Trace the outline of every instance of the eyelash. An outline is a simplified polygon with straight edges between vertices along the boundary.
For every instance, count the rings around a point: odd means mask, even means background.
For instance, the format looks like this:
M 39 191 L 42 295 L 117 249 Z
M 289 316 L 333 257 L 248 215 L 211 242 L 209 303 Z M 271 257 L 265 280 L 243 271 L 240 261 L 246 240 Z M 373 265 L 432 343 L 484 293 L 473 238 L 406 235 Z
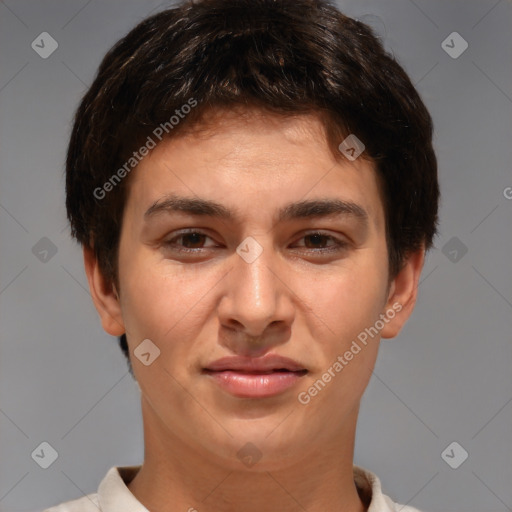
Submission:
M 302 247 L 303 250 L 309 251 L 313 251 L 316 253 L 328 253 L 337 252 L 346 249 L 349 244 L 345 241 L 339 239 L 331 235 L 323 233 L 320 231 L 313 231 L 304 234 L 301 238 L 301 240 L 307 237 L 315 236 L 315 235 L 334 242 L 335 246 L 316 248 L 312 248 Z M 176 241 L 187 235 L 200 235 L 212 239 L 207 234 L 199 230 L 191 229 L 192 230 L 182 231 L 170 239 L 163 242 L 164 246 L 183 253 L 191 253 L 193 254 L 206 249 L 207 250 L 215 247 L 207 247 L 189 248 L 180 246 L 176 244 Z

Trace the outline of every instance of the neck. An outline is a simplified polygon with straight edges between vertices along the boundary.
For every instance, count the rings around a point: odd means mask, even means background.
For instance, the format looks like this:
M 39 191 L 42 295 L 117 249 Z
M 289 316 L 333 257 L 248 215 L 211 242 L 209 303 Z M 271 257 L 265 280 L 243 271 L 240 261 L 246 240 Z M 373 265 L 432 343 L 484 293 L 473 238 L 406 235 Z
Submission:
M 260 512 L 264 510 L 278 510 L 284 512 L 303 510 L 310 512 L 365 512 L 366 508 L 360 500 L 353 478 L 352 464 L 357 410 L 347 424 L 338 441 L 298 449 L 289 458 L 290 462 L 285 465 L 280 461 L 263 463 L 263 459 L 252 467 L 234 466 L 184 443 L 157 421 L 152 421 L 151 407 L 143 400 L 145 447 L 145 460 L 141 468 L 128 487 L 134 496 L 151 512 L 187 511 L 210 512 L 232 512 L 242 510 L 246 512 Z

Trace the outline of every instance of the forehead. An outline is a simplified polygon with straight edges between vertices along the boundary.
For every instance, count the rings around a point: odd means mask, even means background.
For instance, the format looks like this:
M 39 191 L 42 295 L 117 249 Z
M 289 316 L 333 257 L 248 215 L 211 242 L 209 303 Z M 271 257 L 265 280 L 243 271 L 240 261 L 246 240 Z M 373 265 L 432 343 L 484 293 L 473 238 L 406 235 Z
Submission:
M 316 197 L 335 196 L 343 200 L 359 203 L 380 224 L 383 220 L 383 206 L 373 163 L 362 158 L 351 162 L 343 156 L 333 154 L 321 119 L 315 114 L 288 116 L 271 114 L 257 110 L 217 110 L 189 129 L 169 139 L 165 139 L 142 160 L 131 176 L 126 208 L 137 209 L 139 217 L 149 207 L 167 194 L 205 198 L 220 203 L 229 203 L 238 210 L 258 208 L 259 213 L 276 209 L 282 204 Z

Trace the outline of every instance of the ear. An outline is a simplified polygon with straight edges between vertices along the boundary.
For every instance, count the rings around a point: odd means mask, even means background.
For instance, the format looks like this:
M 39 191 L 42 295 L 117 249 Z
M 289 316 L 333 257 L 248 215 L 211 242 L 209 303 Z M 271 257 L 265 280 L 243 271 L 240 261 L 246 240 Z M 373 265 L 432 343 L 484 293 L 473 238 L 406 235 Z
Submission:
M 391 282 L 387 301 L 383 313 L 388 320 L 381 332 L 381 338 L 392 338 L 398 335 L 398 334 L 410 316 L 414 308 L 416 302 L 419 280 L 424 264 L 425 251 L 423 247 L 421 249 L 409 254 L 402 268 Z
M 113 336 L 119 336 L 125 333 L 125 329 L 120 306 L 118 294 L 113 283 L 109 282 L 103 275 L 100 270 L 98 262 L 93 249 L 83 247 L 84 265 L 92 298 L 95 306 L 99 314 L 103 328 L 107 333 Z

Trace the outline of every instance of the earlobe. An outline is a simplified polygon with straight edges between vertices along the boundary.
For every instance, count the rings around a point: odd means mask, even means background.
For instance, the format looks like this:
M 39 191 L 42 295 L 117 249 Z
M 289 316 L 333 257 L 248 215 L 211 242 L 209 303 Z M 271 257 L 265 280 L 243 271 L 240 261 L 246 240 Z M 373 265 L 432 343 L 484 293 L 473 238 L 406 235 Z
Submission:
M 392 338 L 398 335 L 412 313 L 416 302 L 419 280 L 423 268 L 425 252 L 423 246 L 422 248 L 408 255 L 402 268 L 394 278 L 390 286 L 388 297 L 383 313 L 386 317 L 387 321 L 384 327 L 381 331 L 381 338 Z
M 103 327 L 106 332 L 113 336 L 119 336 L 125 333 L 125 329 L 121 310 L 119 297 L 115 286 L 103 276 L 93 249 L 84 247 L 83 249 L 84 265 L 92 298 L 99 315 Z

